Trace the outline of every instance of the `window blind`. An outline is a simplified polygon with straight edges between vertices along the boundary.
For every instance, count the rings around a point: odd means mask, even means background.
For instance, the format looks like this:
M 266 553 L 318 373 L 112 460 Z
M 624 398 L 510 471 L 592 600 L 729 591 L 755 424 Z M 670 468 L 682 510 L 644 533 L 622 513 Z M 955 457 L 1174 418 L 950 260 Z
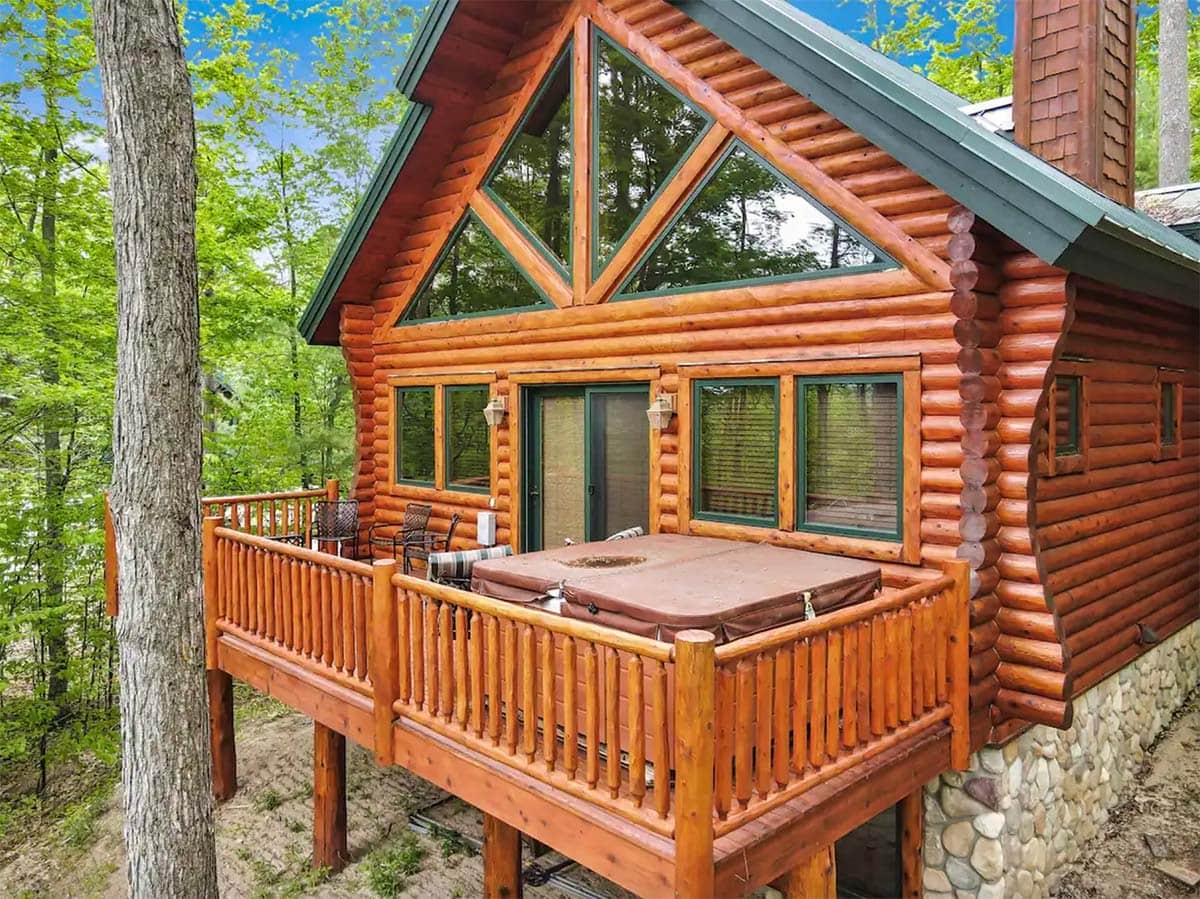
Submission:
M 800 510 L 801 524 L 896 534 L 899 530 L 898 500 L 901 482 L 899 385 L 895 380 L 850 381 L 835 383 L 806 383 L 802 379 L 804 430 L 801 451 L 803 494 Z
M 698 458 L 698 513 L 751 519 L 769 525 L 776 524 L 778 477 L 778 395 L 775 381 L 755 382 L 697 382 Z
M 429 387 L 397 388 L 395 393 L 396 427 L 396 479 L 431 484 L 435 477 L 434 454 L 434 410 L 433 389 Z
M 1055 455 L 1074 455 L 1079 453 L 1079 414 L 1081 378 L 1077 376 L 1057 376 L 1055 384 L 1054 396 L 1055 422 Z
M 488 401 L 489 389 L 485 386 L 455 386 L 446 388 L 446 481 L 451 486 L 486 491 L 490 485 L 490 453 L 489 430 L 483 411 Z

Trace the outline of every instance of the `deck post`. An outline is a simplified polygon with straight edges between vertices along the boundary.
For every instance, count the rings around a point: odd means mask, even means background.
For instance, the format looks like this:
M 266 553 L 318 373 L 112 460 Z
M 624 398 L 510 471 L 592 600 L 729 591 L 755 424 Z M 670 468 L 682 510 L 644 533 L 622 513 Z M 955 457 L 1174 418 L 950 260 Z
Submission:
M 104 495 L 104 531 L 105 535 L 104 556 L 105 610 L 108 617 L 116 617 L 119 611 L 118 596 L 118 575 L 115 528 L 112 516 L 108 491 Z
M 923 788 L 919 788 L 900 800 L 896 808 L 896 832 L 900 874 L 900 896 L 904 899 L 921 899 L 923 892 L 923 857 L 922 853 L 924 806 Z
M 712 899 L 715 890 L 714 837 L 715 683 L 715 637 L 707 631 L 689 630 L 678 634 L 675 639 L 675 759 L 676 763 L 675 896 L 681 899 Z
M 237 770 L 234 722 L 233 683 L 231 675 L 221 670 L 211 669 L 206 672 L 209 703 L 213 793 L 216 800 L 222 802 L 232 798 L 237 790 Z
M 326 491 L 326 500 L 330 502 L 334 502 L 338 501 L 340 494 L 340 488 L 338 479 L 334 478 L 332 479 L 327 479 L 325 487 Z
M 348 861 L 345 769 L 346 751 L 345 736 L 319 723 L 314 721 L 313 860 L 313 868 L 327 868 L 339 872 Z
M 821 847 L 790 871 L 786 879 L 786 888 L 784 892 L 786 899 L 837 899 L 835 849 L 833 842 Z
M 521 834 L 518 829 L 485 812 L 483 816 L 484 831 L 483 850 L 483 899 L 521 899 L 523 892 L 521 865 Z
M 394 761 L 394 704 L 398 696 L 397 611 L 392 580 L 396 567 L 395 559 L 376 560 L 373 565 L 373 586 L 370 629 L 368 635 L 368 660 L 374 698 L 374 751 L 377 764 L 390 766 Z
M 970 713 L 969 612 L 971 568 L 966 560 L 951 560 L 945 564 L 945 572 L 955 580 L 949 605 L 951 612 L 949 667 L 951 718 L 951 767 L 962 772 L 970 767 Z
M 218 668 L 217 657 L 218 577 L 216 557 L 216 529 L 221 523 L 221 519 L 216 517 L 204 517 L 202 524 L 202 568 L 206 646 L 206 669 L 213 670 Z
M 340 493 L 339 481 L 336 479 L 327 479 L 325 486 L 325 493 L 324 500 L 328 502 L 338 502 Z M 342 544 L 338 543 L 332 543 L 320 541 L 318 533 L 318 551 L 325 552 L 340 556 L 342 555 Z

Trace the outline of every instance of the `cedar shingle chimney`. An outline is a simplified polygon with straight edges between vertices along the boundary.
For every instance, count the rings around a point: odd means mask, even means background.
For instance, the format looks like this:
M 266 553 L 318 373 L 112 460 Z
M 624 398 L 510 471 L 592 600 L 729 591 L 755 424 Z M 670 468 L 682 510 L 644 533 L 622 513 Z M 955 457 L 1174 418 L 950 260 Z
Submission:
M 1136 30 L 1136 0 L 1016 0 L 1016 24 L 1014 40 L 1014 88 L 1013 109 L 1016 141 L 1059 168 L 1128 206 L 1133 203 L 1135 126 L 1134 109 Z

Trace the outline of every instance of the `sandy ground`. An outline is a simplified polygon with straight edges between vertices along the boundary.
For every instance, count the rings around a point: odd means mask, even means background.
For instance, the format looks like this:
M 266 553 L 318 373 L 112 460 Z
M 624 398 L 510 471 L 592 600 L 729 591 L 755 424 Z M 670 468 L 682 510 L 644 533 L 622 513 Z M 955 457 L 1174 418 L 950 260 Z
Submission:
M 1190 889 L 1154 869 L 1157 861 L 1146 840 L 1159 845 L 1166 858 L 1200 874 L 1200 694 L 1194 694 L 1166 733 L 1147 755 L 1142 773 L 1129 799 L 1113 811 L 1102 839 L 1062 882 L 1054 895 L 1059 899 L 1168 899 L 1200 895 L 1200 888 Z
M 268 699 L 242 703 L 247 715 L 238 720 L 239 794 L 217 810 L 217 838 L 222 895 L 242 899 L 373 896 L 370 874 L 380 858 L 408 842 L 422 855 L 396 895 L 418 899 L 454 899 L 480 896 L 481 861 L 469 842 L 481 837 L 482 827 L 478 812 L 451 798 L 428 811 L 429 817 L 467 835 L 466 844 L 428 834 L 410 836 L 409 817 L 447 794 L 398 768 L 380 769 L 367 752 L 352 744 L 348 748 L 348 814 L 351 863 L 342 873 L 322 880 L 311 877 L 308 862 L 311 845 L 311 723 Z M 1200 696 L 1195 698 L 1147 756 L 1144 774 L 1130 799 L 1113 814 L 1105 838 L 1059 887 L 1058 899 L 1170 899 L 1197 895 L 1157 872 L 1143 834 L 1159 837 L 1174 861 L 1200 871 Z M 93 840 L 85 849 L 66 849 L 51 830 L 30 839 L 0 871 L 0 897 L 122 897 L 126 894 L 119 800 L 115 795 L 95 823 Z M 574 865 L 564 872 L 604 896 L 622 899 L 629 895 Z M 549 885 L 526 887 L 528 899 L 558 899 L 572 894 Z M 844 853 L 853 849 L 861 865 L 874 857 L 849 841 L 839 847 L 839 867 L 849 872 Z M 535 860 L 546 869 L 564 859 L 551 852 Z M 532 847 L 526 846 L 525 864 L 535 861 Z

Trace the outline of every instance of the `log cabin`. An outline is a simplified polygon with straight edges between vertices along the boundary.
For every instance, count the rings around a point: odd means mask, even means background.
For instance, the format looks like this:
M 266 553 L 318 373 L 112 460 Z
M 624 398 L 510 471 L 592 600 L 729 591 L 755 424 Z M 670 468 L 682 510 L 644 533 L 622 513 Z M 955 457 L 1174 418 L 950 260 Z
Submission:
M 1200 363 L 1200 246 L 1132 208 L 1134 0 L 1017 0 L 1013 141 L 962 111 L 962 100 L 778 0 L 432 0 L 397 83 L 410 102 L 299 326 L 312 343 L 340 346 L 352 377 L 358 448 L 352 488 L 369 557 L 359 561 L 270 539 L 307 521 L 323 490 L 205 500 L 205 575 L 215 794 L 228 799 L 237 787 L 230 684 L 236 677 L 313 717 L 315 730 L 314 864 L 338 866 L 346 859 L 344 744 L 347 737 L 475 805 L 485 814 L 484 896 L 521 895 L 521 834 L 551 846 L 640 896 L 734 897 L 774 883 L 792 897 L 835 895 L 837 843 L 888 809 L 896 817 L 896 890 L 904 895 L 1045 895 L 1081 848 L 1056 834 L 1083 813 L 1062 778 L 1093 788 L 1091 771 L 1133 765 L 1119 710 L 1147 709 L 1132 733 L 1159 726 L 1200 672 Z M 696 548 L 711 540 L 867 566 L 879 587 L 854 605 L 735 633 L 630 627 L 447 586 L 406 571 L 367 534 L 400 528 L 410 505 L 430 505 L 434 530 L 454 530 L 453 549 L 511 545 L 520 560 L 559 556 L 631 527 Z M 661 564 L 636 599 L 741 592 L 745 572 L 712 558 L 697 586 L 684 559 Z M 1021 816 L 1040 810 L 1042 825 L 1026 836 Z

